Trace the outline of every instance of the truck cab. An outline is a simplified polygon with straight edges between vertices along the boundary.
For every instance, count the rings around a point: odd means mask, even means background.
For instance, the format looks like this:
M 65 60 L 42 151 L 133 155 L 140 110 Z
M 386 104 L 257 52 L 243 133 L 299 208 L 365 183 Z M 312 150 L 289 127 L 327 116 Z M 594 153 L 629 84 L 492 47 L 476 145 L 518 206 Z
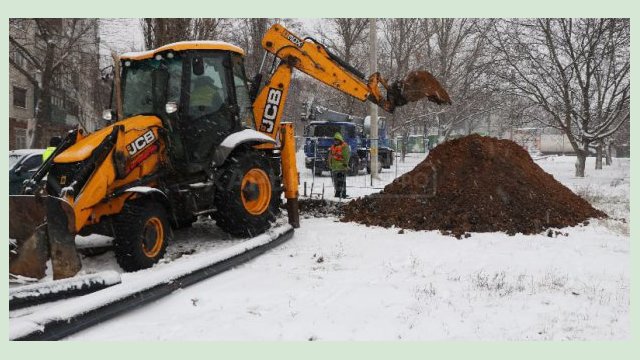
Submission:
M 345 142 L 349 145 L 351 152 L 348 175 L 356 175 L 361 170 L 367 169 L 368 161 L 368 153 L 365 144 L 365 139 L 363 126 L 350 122 L 321 120 L 323 121 L 313 121 L 306 126 L 304 131 L 305 141 L 304 147 L 305 157 L 305 167 L 314 171 L 316 175 L 321 175 L 323 171 L 329 171 L 328 160 L 329 149 L 334 141 L 334 136 L 336 132 L 340 132 Z

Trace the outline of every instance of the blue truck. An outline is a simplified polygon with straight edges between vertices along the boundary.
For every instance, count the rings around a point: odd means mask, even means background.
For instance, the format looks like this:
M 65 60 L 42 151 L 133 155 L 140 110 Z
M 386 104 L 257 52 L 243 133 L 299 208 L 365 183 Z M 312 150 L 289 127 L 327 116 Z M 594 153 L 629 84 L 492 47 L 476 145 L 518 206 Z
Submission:
M 360 171 L 365 170 L 370 173 L 370 160 L 369 117 L 359 117 L 334 111 L 321 106 L 312 104 L 303 115 L 303 120 L 309 121 L 304 130 L 304 137 L 305 167 L 315 172 L 318 177 L 324 171 L 329 171 L 327 158 L 328 158 L 329 149 L 333 143 L 334 133 L 340 132 L 345 142 L 350 146 L 351 152 L 348 175 L 357 175 Z M 393 163 L 394 152 L 388 145 L 389 140 L 386 135 L 386 127 L 383 119 L 379 123 L 379 140 L 378 145 L 379 171 L 390 168 Z

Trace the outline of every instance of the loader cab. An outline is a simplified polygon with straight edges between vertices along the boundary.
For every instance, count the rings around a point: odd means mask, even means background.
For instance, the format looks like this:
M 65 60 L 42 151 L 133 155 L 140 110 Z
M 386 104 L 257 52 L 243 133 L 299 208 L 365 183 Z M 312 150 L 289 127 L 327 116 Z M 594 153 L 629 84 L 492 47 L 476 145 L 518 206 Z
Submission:
M 211 161 L 215 150 L 227 136 L 245 128 L 255 128 L 255 124 L 246 76 L 244 70 L 242 50 L 229 44 L 215 42 L 183 42 L 168 45 L 154 51 L 135 56 L 123 55 L 122 60 L 122 101 L 124 118 L 142 114 L 156 115 L 161 118 L 166 128 L 174 164 L 177 168 L 192 173 L 205 170 Z

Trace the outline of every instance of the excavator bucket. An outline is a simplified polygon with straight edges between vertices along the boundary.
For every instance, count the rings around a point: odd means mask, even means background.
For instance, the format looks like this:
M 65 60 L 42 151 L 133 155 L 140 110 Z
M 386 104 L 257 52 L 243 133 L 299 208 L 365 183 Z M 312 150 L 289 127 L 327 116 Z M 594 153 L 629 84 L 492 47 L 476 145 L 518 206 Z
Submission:
M 16 195 L 9 197 L 9 211 L 10 217 L 9 236 L 12 242 L 13 249 L 10 249 L 10 274 L 39 279 L 45 276 L 47 259 L 51 258 L 54 279 L 60 279 L 74 276 L 81 269 L 81 263 L 75 245 L 75 215 L 69 203 L 60 198 L 49 196 Z
M 393 83 L 388 91 L 388 97 L 392 104 L 396 107 L 425 98 L 440 105 L 445 104 L 451 104 L 451 100 L 447 92 L 435 77 L 430 72 L 419 70 L 408 73 L 404 79 Z

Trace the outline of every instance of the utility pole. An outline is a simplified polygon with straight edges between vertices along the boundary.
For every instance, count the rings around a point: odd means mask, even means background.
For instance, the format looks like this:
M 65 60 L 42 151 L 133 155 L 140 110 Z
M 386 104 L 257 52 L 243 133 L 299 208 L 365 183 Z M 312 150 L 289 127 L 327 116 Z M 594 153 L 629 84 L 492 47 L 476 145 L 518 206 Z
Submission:
M 369 102 L 369 112 L 371 124 L 370 125 L 370 158 L 371 180 L 371 186 L 373 186 L 373 178 L 379 179 L 378 174 L 378 108 L 376 104 Z M 371 18 L 369 23 L 370 59 L 369 57 L 370 67 L 370 74 L 377 72 L 377 43 L 376 20 L 375 18 Z

